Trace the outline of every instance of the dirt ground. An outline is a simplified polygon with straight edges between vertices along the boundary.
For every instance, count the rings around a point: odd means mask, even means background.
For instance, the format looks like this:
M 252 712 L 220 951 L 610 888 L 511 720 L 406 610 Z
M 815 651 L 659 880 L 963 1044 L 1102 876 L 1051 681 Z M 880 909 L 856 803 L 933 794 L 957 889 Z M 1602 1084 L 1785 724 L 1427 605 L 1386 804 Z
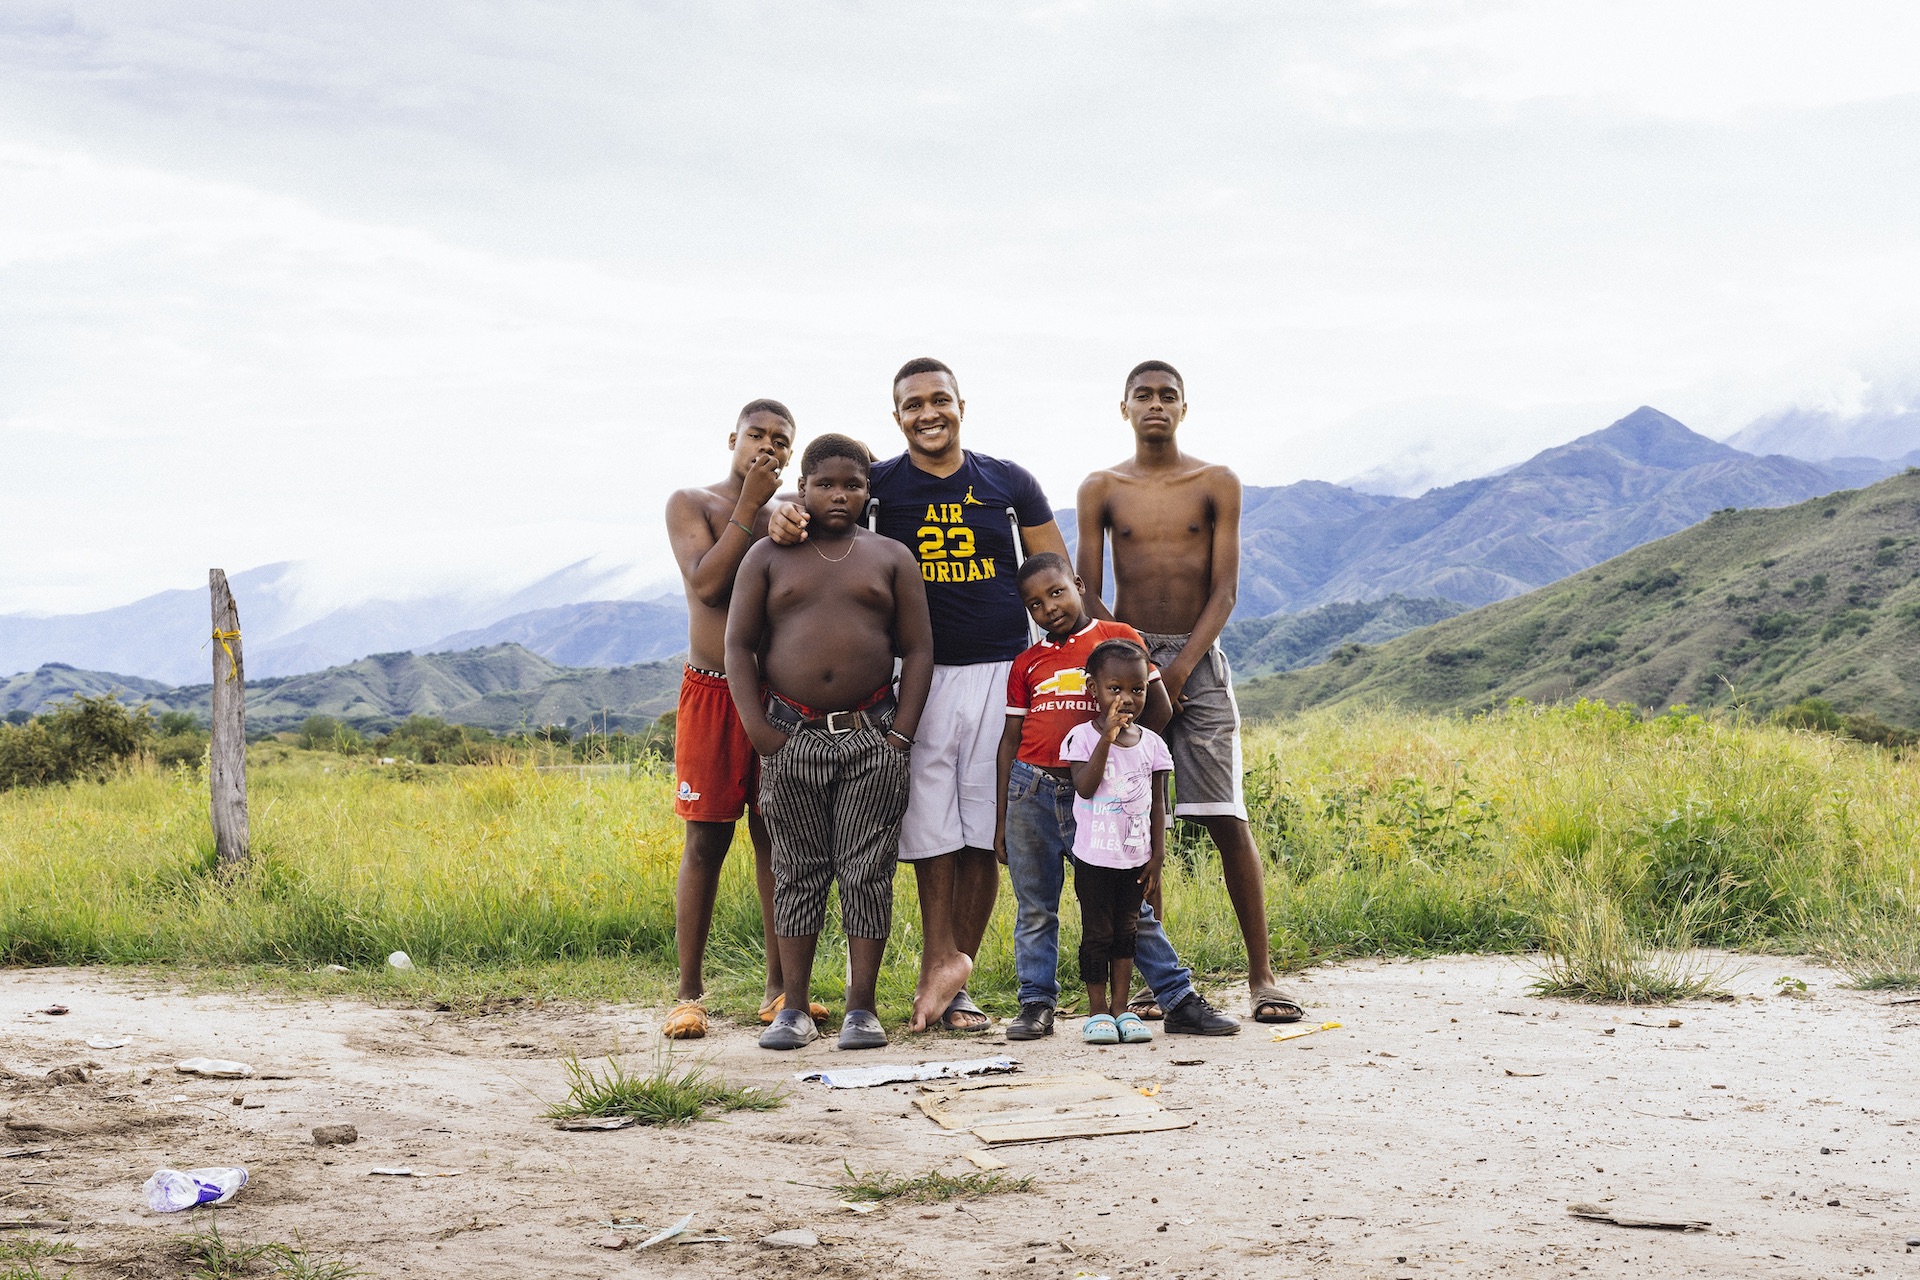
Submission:
M 660 1010 L 522 1008 L 483 1016 L 188 994 L 99 969 L 0 972 L 0 1048 L 6 1148 L 48 1144 L 50 1153 L 0 1160 L 0 1219 L 58 1219 L 79 1251 L 76 1278 L 182 1275 L 175 1237 L 198 1224 L 145 1209 L 139 1185 L 154 1168 L 243 1163 L 252 1182 L 218 1218 L 229 1239 L 300 1241 L 384 1277 L 834 1276 L 1387 1277 L 1527 1275 L 1804 1277 L 1912 1273 L 1920 1264 L 1904 1245 L 1920 1228 L 1911 1192 L 1920 1144 L 1920 1095 L 1910 1046 L 1920 1035 L 1920 1007 L 1842 988 L 1837 975 L 1804 962 L 1758 959 L 1729 981 L 1741 1000 L 1643 1012 L 1530 999 L 1525 964 L 1496 958 L 1328 966 L 1296 979 L 1312 1018 L 1345 1027 L 1284 1044 L 1250 1023 L 1237 1038 L 1162 1037 L 1151 1046 L 1083 1047 L 1073 1018 L 1053 1040 L 1025 1045 L 949 1036 L 843 1056 L 826 1041 L 796 1055 L 759 1052 L 747 1027 L 725 1026 L 701 1050 L 731 1079 L 791 1089 L 784 1109 L 674 1130 L 558 1132 L 537 1113 L 564 1093 L 562 1055 L 621 1053 L 645 1069 Z M 915 1085 L 836 1091 L 790 1079 L 807 1067 L 979 1056 L 1011 1053 L 1030 1074 L 1091 1066 L 1192 1114 L 1187 1130 L 998 1148 L 1032 1191 L 938 1206 L 897 1204 L 857 1217 L 827 1188 L 853 1170 L 970 1172 L 971 1136 L 946 1134 L 909 1105 Z M 717 1242 L 609 1252 L 592 1244 L 616 1215 L 664 1226 L 687 1213 Z M 1568 1217 L 1569 1201 L 1709 1220 L 1702 1232 L 1632 1229 Z M 243 1083 L 193 1080 L 172 1070 L 187 1056 L 240 1058 L 261 1074 Z M 793 1227 L 818 1233 L 817 1249 L 773 1250 L 758 1238 Z M 356 1146 L 316 1148 L 313 1125 L 356 1124 Z M 394 1164 L 458 1174 L 426 1181 L 368 1176 Z M 46 1071 L 85 1063 L 90 1080 L 53 1086 Z M 1769 994 L 1782 974 L 1810 984 L 1803 1000 Z M 87 1048 L 86 1039 L 123 1037 L 125 1048 Z

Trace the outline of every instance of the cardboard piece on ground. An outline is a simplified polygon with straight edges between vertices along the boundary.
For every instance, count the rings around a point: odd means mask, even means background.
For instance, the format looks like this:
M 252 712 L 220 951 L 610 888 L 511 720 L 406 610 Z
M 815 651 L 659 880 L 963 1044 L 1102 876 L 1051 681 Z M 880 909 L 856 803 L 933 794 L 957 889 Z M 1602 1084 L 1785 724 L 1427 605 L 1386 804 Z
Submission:
M 968 1081 L 946 1086 L 925 1086 L 915 1105 L 946 1130 L 968 1130 L 989 1146 L 1018 1142 L 1158 1131 L 1190 1127 L 1194 1120 L 1170 1114 L 1155 1099 L 1144 1097 L 1131 1087 L 1089 1070 L 1070 1074 L 1006 1081 Z
M 1008 1168 L 1008 1164 L 983 1148 L 968 1151 L 964 1153 L 966 1159 L 982 1170 L 991 1172 Z
M 8 1159 L 32 1156 L 47 1153 L 52 1150 L 51 1145 L 39 1145 L 37 1146 L 25 1146 L 0 1150 L 0 1159 Z
M 1685 1218 L 1670 1214 L 1654 1215 L 1637 1212 L 1624 1208 L 1581 1203 L 1569 1203 L 1566 1211 L 1571 1215 L 1624 1227 L 1676 1230 L 1704 1230 L 1711 1226 L 1709 1221 Z

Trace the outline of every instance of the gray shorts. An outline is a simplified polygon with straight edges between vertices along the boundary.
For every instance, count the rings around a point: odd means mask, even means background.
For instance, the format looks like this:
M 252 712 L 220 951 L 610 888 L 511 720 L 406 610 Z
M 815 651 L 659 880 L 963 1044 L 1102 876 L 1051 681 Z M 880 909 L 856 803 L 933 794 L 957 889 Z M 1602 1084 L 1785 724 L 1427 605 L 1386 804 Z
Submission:
M 1248 817 L 1244 797 L 1239 713 L 1232 689 L 1228 659 L 1216 644 L 1192 671 L 1173 719 L 1162 731 L 1174 763 L 1174 816 L 1192 818 L 1216 816 Z M 1155 666 L 1164 669 L 1184 648 L 1190 636 L 1142 633 Z

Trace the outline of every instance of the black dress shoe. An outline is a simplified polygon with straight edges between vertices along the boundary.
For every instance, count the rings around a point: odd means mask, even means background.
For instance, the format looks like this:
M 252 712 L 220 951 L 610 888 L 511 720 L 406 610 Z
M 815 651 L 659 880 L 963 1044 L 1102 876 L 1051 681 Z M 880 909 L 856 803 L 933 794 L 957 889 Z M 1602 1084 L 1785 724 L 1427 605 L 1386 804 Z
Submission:
M 1241 1028 L 1239 1020 L 1212 1007 L 1205 998 L 1196 991 L 1190 994 L 1179 1004 L 1165 1010 L 1163 1025 L 1168 1034 L 1221 1036 L 1237 1034 Z
M 1005 1036 L 1010 1041 L 1029 1041 L 1051 1036 L 1054 1031 L 1055 1010 L 1052 1006 L 1038 1001 L 1022 1005 L 1019 1015 L 1007 1025 Z

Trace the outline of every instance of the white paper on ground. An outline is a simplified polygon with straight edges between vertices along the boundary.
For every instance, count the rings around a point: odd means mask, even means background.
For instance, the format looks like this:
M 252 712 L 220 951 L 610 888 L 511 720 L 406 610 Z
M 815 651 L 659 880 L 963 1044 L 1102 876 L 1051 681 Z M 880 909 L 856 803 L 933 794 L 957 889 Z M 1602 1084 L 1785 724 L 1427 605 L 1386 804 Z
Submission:
M 244 1078 L 254 1074 L 254 1070 L 250 1065 L 236 1061 L 195 1057 L 176 1063 L 176 1072 L 214 1078 Z
M 1006 1055 L 973 1060 L 866 1066 L 855 1068 L 819 1070 L 796 1074 L 795 1079 L 802 1082 L 817 1080 L 831 1088 L 861 1088 L 893 1083 L 910 1082 L 1012 1072 L 1018 1070 L 1018 1061 Z

